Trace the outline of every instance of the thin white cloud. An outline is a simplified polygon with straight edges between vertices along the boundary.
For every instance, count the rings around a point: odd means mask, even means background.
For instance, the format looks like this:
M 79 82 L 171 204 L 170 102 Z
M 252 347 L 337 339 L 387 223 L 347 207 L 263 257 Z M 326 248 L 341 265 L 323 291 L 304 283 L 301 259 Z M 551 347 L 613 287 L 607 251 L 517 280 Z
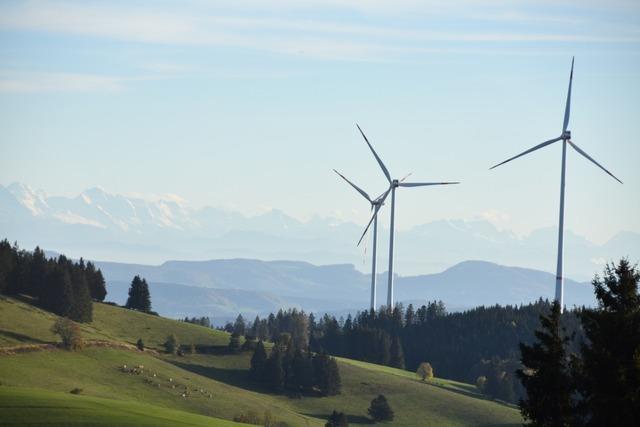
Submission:
M 0 93 L 28 93 L 51 92 L 115 92 L 123 89 L 123 84 L 127 79 L 117 77 L 86 74 L 60 73 L 19 73 L 14 71 L 12 72 L 0 72 Z
M 17 7 L 5 8 L 0 16 L 0 29 L 47 32 L 104 38 L 129 42 L 177 45 L 195 45 L 237 47 L 245 49 L 325 59 L 354 60 L 387 60 L 413 49 L 432 49 L 436 52 L 454 48 L 441 43 L 527 43 L 531 42 L 618 43 L 640 43 L 640 37 L 635 33 L 595 35 L 591 32 L 583 34 L 563 33 L 483 32 L 442 32 L 406 29 L 401 27 L 380 26 L 295 18 L 284 19 L 266 18 L 241 18 L 217 15 L 212 13 L 192 14 L 142 10 L 57 2 L 30 2 Z M 371 7 L 382 6 L 384 2 L 361 2 L 351 1 L 355 5 L 361 3 Z M 406 0 L 405 6 L 412 7 L 420 3 Z M 527 15 L 518 14 L 517 19 L 526 19 Z M 317 2 L 309 0 L 308 4 L 317 6 Z M 508 13 L 502 18 L 509 19 Z

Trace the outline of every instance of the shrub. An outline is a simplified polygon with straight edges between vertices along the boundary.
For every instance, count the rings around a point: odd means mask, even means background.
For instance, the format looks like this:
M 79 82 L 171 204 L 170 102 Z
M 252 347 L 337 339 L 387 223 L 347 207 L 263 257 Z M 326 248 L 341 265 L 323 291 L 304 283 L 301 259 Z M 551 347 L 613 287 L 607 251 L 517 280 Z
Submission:
M 82 393 L 83 389 L 79 388 L 74 388 L 69 392 L 72 394 L 73 394 L 77 395 Z
M 422 381 L 429 380 L 431 380 L 434 376 L 434 374 L 432 366 L 427 362 L 422 362 L 419 366 L 416 372 L 416 374 L 420 377 Z
M 72 351 L 82 349 L 84 345 L 79 326 L 71 320 L 67 318 L 59 318 L 54 324 L 52 328 L 52 332 L 60 336 L 62 341 L 62 346 L 66 349 Z
M 487 380 L 486 376 L 479 376 L 476 380 L 476 388 L 477 388 L 479 392 L 483 393 L 484 392 Z
M 368 414 L 372 417 L 374 421 L 389 421 L 393 420 L 394 416 L 393 411 L 387 401 L 385 396 L 382 394 L 372 400 L 369 408 L 368 409 Z
M 180 346 L 179 343 L 177 336 L 174 334 L 172 334 L 168 336 L 166 341 L 164 345 L 167 352 L 172 354 L 176 354 L 178 351 Z
M 340 412 L 338 412 L 334 410 L 330 416 L 326 424 L 325 423 L 325 427 L 348 427 L 348 424 L 347 419 L 344 413 Z
M 143 351 L 144 351 L 144 343 L 142 339 L 143 338 L 139 338 L 136 344 L 138 350 Z

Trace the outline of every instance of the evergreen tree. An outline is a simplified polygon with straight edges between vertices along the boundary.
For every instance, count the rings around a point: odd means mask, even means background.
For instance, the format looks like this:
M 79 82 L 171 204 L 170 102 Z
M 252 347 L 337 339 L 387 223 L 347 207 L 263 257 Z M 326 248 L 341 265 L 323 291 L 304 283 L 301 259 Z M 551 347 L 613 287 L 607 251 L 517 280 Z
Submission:
M 107 293 L 104 278 L 100 269 L 96 269 L 92 262 L 88 262 L 86 268 L 87 280 L 89 287 L 91 298 L 98 301 L 104 301 Z
M 322 396 L 330 396 L 340 394 L 341 388 L 341 380 L 338 366 L 336 360 L 325 353 L 316 354 L 316 355 L 313 359 L 313 370 L 315 378 L 315 382 Z
M 375 422 L 382 421 L 392 421 L 394 417 L 394 414 L 385 396 L 381 394 L 372 400 L 369 408 L 368 409 L 368 414 L 372 417 Z
M 265 372 L 267 361 L 267 356 L 263 341 L 259 340 L 251 360 L 250 375 L 253 380 L 258 381 L 264 381 L 265 377 Z
M 144 343 L 142 339 L 143 338 L 139 338 L 136 343 L 136 347 L 141 351 L 144 351 Z
M 48 266 L 48 261 L 43 251 L 38 247 L 36 247 L 31 257 L 28 272 L 28 282 L 24 288 L 23 292 L 35 297 L 40 297 L 46 285 Z
M 167 337 L 165 344 L 164 343 L 167 352 L 173 354 L 175 354 L 179 352 L 180 346 L 177 336 L 174 334 L 172 334 Z
M 136 275 L 132 281 L 129 291 L 129 295 L 125 307 L 128 308 L 148 313 L 151 312 L 151 301 L 149 289 L 146 280 L 137 275 Z
M 231 334 L 230 339 L 228 346 L 229 351 L 232 353 L 237 353 L 239 352 L 241 347 L 240 340 L 240 335 L 235 332 Z
M 270 386 L 274 391 L 279 392 L 284 391 L 285 379 L 285 373 L 283 367 L 283 355 L 281 351 L 278 346 L 274 346 L 267 362 L 267 381 Z
M 394 336 L 390 349 L 390 360 L 389 365 L 396 368 L 403 369 L 405 368 L 404 354 L 401 342 L 399 336 Z
M 14 252 L 12 247 L 8 240 L 4 239 L 5 240 L 0 241 L 0 293 L 8 293 L 7 291 L 10 289 L 9 282 L 14 270 L 16 261 Z
M 535 331 L 537 341 L 531 345 L 520 344 L 521 358 L 523 369 L 518 369 L 517 374 L 527 392 L 527 397 L 520 400 L 520 408 L 523 416 L 530 426 L 540 427 L 549 426 L 566 426 L 570 424 L 573 409 L 571 403 L 572 385 L 566 349 L 569 338 L 564 335 L 560 325 L 561 321 L 560 304 L 556 301 L 552 305 L 550 314 L 540 316 L 541 329 Z
M 583 420 L 586 426 L 614 425 L 619 426 L 636 425 L 640 419 L 640 297 L 638 286 L 640 275 L 636 267 L 631 265 L 628 260 L 622 259 L 617 266 L 607 265 L 602 278 L 596 277 L 593 282 L 599 309 L 585 309 L 581 314 L 581 321 L 587 338 L 582 348 L 582 357 L 580 365 L 578 388 L 584 399 L 579 412 L 585 415 Z
M 305 355 L 301 350 L 297 350 L 294 355 L 291 368 L 293 375 L 293 380 L 292 382 L 295 388 L 305 392 L 311 391 L 314 383 L 314 374 L 312 361 L 308 355 Z
M 237 336 L 241 336 L 245 335 L 246 328 L 246 324 L 244 319 L 242 315 L 240 314 L 239 314 L 236 319 L 233 326 L 233 333 L 239 335 Z
M 84 264 L 81 258 L 80 265 L 71 268 L 71 280 L 73 296 L 73 303 L 68 315 L 68 317 L 77 322 L 90 322 L 92 319 L 92 301 L 84 271 Z
M 348 425 L 347 418 L 344 413 L 340 412 L 338 412 L 334 410 L 325 424 L 325 427 L 348 427 Z
M 48 274 L 48 284 L 44 290 L 41 300 L 41 305 L 46 309 L 64 317 L 68 317 L 72 309 L 74 303 L 73 298 L 73 289 L 69 273 L 66 268 L 57 263 Z

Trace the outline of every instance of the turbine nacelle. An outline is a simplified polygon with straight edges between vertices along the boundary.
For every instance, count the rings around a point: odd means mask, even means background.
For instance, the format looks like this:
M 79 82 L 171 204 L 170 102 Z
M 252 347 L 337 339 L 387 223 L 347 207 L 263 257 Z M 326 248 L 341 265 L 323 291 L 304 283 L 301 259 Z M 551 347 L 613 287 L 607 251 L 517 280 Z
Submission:
M 566 130 L 562 132 L 561 139 L 566 141 L 571 139 L 571 132 L 570 130 Z

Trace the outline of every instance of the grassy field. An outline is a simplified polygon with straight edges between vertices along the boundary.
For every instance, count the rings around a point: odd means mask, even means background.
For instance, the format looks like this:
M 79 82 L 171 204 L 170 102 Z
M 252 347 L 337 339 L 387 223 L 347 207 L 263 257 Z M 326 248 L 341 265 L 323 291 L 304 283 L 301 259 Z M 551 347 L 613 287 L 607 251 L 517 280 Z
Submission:
M 155 357 L 148 353 L 112 348 L 90 347 L 78 352 L 52 350 L 0 356 L 0 392 L 28 389 L 42 389 L 75 398 L 69 391 L 75 387 L 83 389 L 81 397 L 159 406 L 167 409 L 226 419 L 251 411 L 261 414 L 267 411 L 291 426 L 322 426 L 333 409 L 347 413 L 351 426 L 370 425 L 366 410 L 371 399 L 381 393 L 386 395 L 396 414 L 395 421 L 386 425 L 403 426 L 496 426 L 517 425 L 522 422 L 518 411 L 511 407 L 486 400 L 476 394 L 471 385 L 438 379 L 425 385 L 410 372 L 346 359 L 339 359 L 343 388 L 343 395 L 325 398 L 314 397 L 292 398 L 271 394 L 252 383 L 248 377 L 250 353 L 235 355 L 219 355 L 200 354 L 181 357 L 165 355 Z M 201 327 L 96 303 L 93 323 L 82 326 L 87 338 L 133 343 L 139 338 L 159 349 L 167 334 L 175 333 L 182 343 L 218 345 L 228 343 L 228 334 Z M 15 299 L 0 299 L 0 347 L 25 343 L 55 342 L 56 338 L 48 331 L 56 317 Z M 123 373 L 125 363 L 128 370 L 133 366 L 144 365 L 142 374 Z M 23 425 L 31 425 L 26 413 Z
M 173 333 L 179 337 L 182 344 L 219 345 L 226 345 L 229 339 L 228 334 L 208 328 L 124 309 L 104 304 L 97 303 L 93 305 L 94 315 L 94 321 L 89 324 L 81 324 L 84 339 L 109 340 L 134 344 L 141 337 L 147 347 L 160 350 L 168 335 Z M 48 343 L 57 341 L 56 336 L 50 331 L 51 327 L 57 316 L 28 304 L 11 298 L 0 296 L 0 346 L 31 343 Z
M 19 388 L 0 388 L 0 425 L 41 426 L 45 425 L 50 426 L 86 425 L 110 427 L 115 425 L 127 426 L 171 427 L 176 426 L 240 427 L 248 425 L 175 410 L 167 409 L 162 407 L 131 402 L 68 394 L 37 389 Z

